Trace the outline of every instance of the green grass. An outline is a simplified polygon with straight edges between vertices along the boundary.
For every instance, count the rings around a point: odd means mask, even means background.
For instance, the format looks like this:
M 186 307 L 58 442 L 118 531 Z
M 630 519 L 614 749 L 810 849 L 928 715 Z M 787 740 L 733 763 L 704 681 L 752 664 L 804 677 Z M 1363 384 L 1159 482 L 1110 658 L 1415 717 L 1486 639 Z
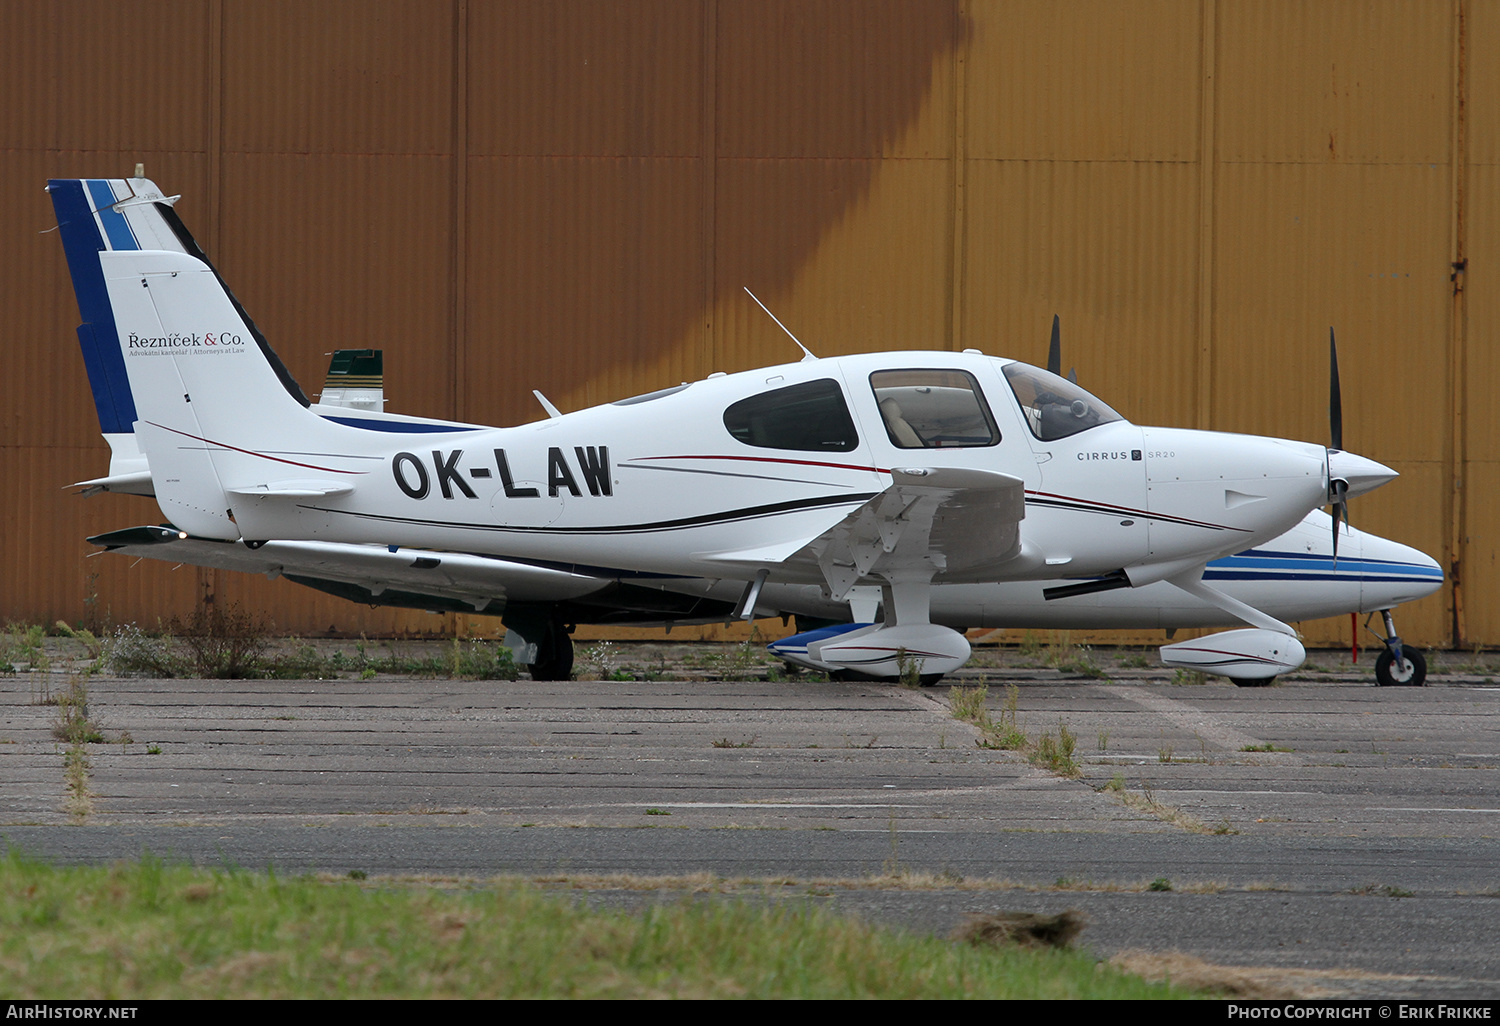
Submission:
M 532 886 L 510 882 L 449 890 L 379 881 L 331 880 L 236 871 L 212 872 L 163 864 L 155 858 L 103 868 L 54 868 L 13 855 L 0 861 L 0 992 L 18 999 L 74 998 L 127 999 L 304 997 L 607 998 L 1161 998 L 1193 995 L 1126 975 L 1081 952 L 982 948 L 884 930 L 798 903 L 744 903 L 702 898 L 649 907 L 639 914 L 594 912 Z

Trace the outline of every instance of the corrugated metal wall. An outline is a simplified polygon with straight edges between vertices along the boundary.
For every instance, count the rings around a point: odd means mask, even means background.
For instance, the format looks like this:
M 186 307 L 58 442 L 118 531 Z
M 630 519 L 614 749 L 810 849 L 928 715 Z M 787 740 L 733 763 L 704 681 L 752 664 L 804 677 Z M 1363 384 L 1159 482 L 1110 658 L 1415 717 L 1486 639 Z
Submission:
M 0 439 L 4 499 L 0 617 L 33 620 L 174 616 L 208 595 L 266 608 L 295 632 L 452 630 L 452 619 L 359 608 L 283 583 L 86 556 L 85 535 L 158 518 L 143 499 L 74 497 L 61 486 L 102 472 L 106 462 L 73 336 L 77 315 L 41 182 L 49 176 L 122 176 L 138 162 L 165 188 L 296 376 L 314 389 L 334 347 L 383 347 L 392 410 L 501 423 L 535 419 L 534 387 L 565 409 L 795 356 L 785 338 L 740 292 L 748 284 L 817 352 L 969 346 L 1040 362 L 1054 311 L 1080 379 L 1136 421 L 1326 439 L 1326 328 L 1339 328 L 1348 444 L 1401 470 L 1402 479 L 1353 506 L 1356 525 L 1415 544 L 1456 568 L 1459 585 L 1402 612 L 1402 635 L 1427 644 L 1500 644 L 1494 509 L 1500 502 L 1494 423 L 1497 229 L 1500 214 L 1500 69 L 1487 56 L 1500 45 L 1500 0 L 1034 0 L 367 0 L 361 4 L 219 0 L 0 4 L 0 166 L 11 197 L 0 205 L 4 308 L 12 330 Z M 1347 622 L 1303 625 L 1314 642 L 1346 637 Z

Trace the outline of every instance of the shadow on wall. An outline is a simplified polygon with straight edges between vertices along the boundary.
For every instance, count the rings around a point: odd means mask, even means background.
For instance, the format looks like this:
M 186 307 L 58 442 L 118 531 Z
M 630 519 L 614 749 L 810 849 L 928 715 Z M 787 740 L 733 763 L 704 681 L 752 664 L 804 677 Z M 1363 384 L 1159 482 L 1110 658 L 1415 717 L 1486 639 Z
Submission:
M 933 89 L 936 69 L 960 46 L 969 27 L 954 0 L 795 3 L 722 4 L 716 8 L 711 54 L 700 40 L 661 43 L 660 60 L 683 62 L 678 69 L 639 65 L 642 55 L 615 56 L 613 93 L 605 96 L 578 60 L 531 61 L 514 72 L 532 79 L 498 86 L 516 98 L 545 96 L 558 105 L 548 127 L 537 127 L 529 114 L 508 146 L 516 152 L 472 157 L 465 416 L 488 423 L 508 423 L 538 415 L 530 388 L 593 403 L 743 363 L 727 352 L 708 357 L 695 345 L 708 312 L 749 284 L 765 298 L 786 293 L 827 234 L 864 201 L 885 157 L 950 157 L 948 129 L 912 133 Z M 599 105 L 612 106 L 628 124 L 597 125 Z M 549 75 L 575 75 L 578 83 L 541 81 L 544 67 Z M 588 156 L 590 141 L 619 152 Z M 642 29 L 620 24 L 638 48 Z

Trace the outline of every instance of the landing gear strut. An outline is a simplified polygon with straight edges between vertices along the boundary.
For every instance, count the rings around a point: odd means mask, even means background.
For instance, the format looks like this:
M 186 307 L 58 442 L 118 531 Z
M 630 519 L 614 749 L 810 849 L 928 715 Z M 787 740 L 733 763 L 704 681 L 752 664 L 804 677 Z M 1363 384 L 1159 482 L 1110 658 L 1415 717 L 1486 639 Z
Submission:
M 517 662 L 525 666 L 534 681 L 570 681 L 574 660 L 574 651 L 571 635 L 575 626 L 565 624 L 556 610 L 548 606 L 516 606 L 507 610 L 505 622 L 508 632 L 505 639 Z
M 1386 649 L 1377 657 L 1375 669 L 1377 682 L 1379 686 L 1404 686 L 1419 687 L 1424 685 L 1427 670 L 1425 658 L 1418 650 L 1405 648 L 1395 629 L 1390 610 L 1380 610 L 1387 636 L 1381 639 Z
M 569 627 L 557 621 L 552 621 L 545 637 L 538 642 L 536 661 L 526 666 L 534 681 L 571 681 L 574 658 L 574 650 Z

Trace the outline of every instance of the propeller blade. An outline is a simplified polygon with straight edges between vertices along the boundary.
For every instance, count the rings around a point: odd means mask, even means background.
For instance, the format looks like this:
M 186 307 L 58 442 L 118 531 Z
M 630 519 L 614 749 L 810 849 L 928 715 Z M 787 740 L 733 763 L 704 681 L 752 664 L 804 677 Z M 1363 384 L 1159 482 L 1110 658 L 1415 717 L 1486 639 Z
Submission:
M 1073 384 L 1077 385 L 1077 377 L 1076 368 L 1069 368 L 1068 380 Z
M 1330 488 L 1330 497 L 1333 506 L 1332 525 L 1333 537 L 1332 541 L 1333 567 L 1337 569 L 1338 545 L 1341 519 L 1346 526 L 1348 524 L 1347 483 L 1341 480 L 1333 481 Z
M 1060 327 L 1060 317 L 1055 313 L 1052 325 L 1048 357 L 1047 370 L 1054 374 L 1061 374 Z
M 1342 404 L 1334 329 L 1330 326 L 1330 390 L 1329 409 L 1331 440 L 1330 449 L 1343 450 L 1342 431 Z

